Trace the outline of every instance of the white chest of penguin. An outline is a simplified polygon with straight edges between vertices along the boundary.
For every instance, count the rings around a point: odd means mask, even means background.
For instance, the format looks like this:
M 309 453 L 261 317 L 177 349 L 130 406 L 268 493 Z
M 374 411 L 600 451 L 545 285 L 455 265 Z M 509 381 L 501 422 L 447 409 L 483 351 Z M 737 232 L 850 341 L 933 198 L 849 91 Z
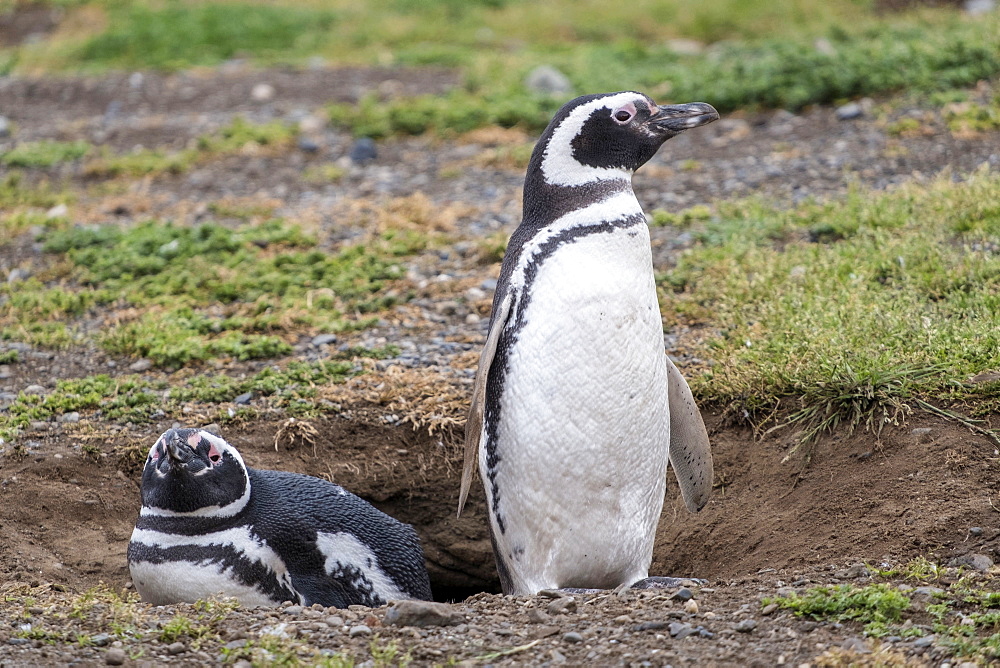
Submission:
M 653 537 L 663 499 L 668 458 L 669 426 L 666 368 L 661 321 L 652 269 L 648 227 L 638 224 L 580 237 L 564 244 L 543 261 L 527 291 L 530 295 L 516 342 L 510 350 L 497 436 L 501 461 L 497 473 L 499 515 L 510 517 L 505 535 L 496 537 L 514 561 L 539 561 L 522 572 L 538 579 L 525 587 L 573 586 L 573 581 L 614 584 L 645 577 L 653 547 Z M 539 545 L 540 536 L 567 536 L 548 545 Z M 535 544 L 534 556 L 521 552 L 520 543 Z

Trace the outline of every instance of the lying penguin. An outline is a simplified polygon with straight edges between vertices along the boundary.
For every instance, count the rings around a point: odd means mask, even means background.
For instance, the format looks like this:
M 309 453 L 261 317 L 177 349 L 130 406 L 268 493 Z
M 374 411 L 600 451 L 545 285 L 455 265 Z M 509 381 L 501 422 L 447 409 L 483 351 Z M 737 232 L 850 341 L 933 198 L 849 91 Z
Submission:
M 413 528 L 394 519 L 335 484 L 308 475 L 248 468 L 237 450 L 217 435 L 193 429 L 171 429 L 161 435 L 149 452 L 142 478 L 142 507 L 127 552 L 131 577 L 142 600 L 157 605 L 193 601 L 215 595 L 233 596 L 244 605 L 276 606 L 286 601 L 344 608 L 352 604 L 377 606 L 394 599 L 431 599 L 431 591 L 420 542 Z
M 487 339 L 480 359 L 467 426 L 459 514 L 467 497 L 476 461 L 485 487 L 491 537 L 504 593 L 526 596 L 548 588 L 601 588 L 677 584 L 673 578 L 647 578 L 656 530 L 663 503 L 668 462 L 672 465 L 687 507 L 694 512 L 703 508 L 712 490 L 713 468 L 707 433 L 687 383 L 665 354 L 647 222 L 630 184 L 633 172 L 650 159 L 667 139 L 720 118 L 716 110 L 704 102 L 661 107 L 639 92 L 588 95 L 570 101 L 558 111 L 534 148 L 524 183 L 523 220 L 510 239 L 500 272 Z

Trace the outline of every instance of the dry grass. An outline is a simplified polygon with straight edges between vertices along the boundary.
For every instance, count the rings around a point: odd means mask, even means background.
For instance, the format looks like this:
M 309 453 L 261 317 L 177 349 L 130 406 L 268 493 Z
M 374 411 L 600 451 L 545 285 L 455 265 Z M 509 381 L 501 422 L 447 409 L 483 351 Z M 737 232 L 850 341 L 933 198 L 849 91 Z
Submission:
M 434 366 L 416 369 L 393 366 L 383 370 L 375 369 L 373 363 L 367 373 L 350 379 L 346 383 L 326 388 L 322 391 L 322 398 L 339 403 L 354 403 L 360 400 L 380 406 L 383 413 L 396 415 L 399 423 L 412 425 L 414 430 L 425 429 L 429 434 L 438 435 L 448 444 L 456 443 L 464 424 L 468 407 L 472 380 L 459 377 L 454 373 Z M 473 368 L 478 358 L 478 352 L 459 354 L 451 363 L 458 368 Z

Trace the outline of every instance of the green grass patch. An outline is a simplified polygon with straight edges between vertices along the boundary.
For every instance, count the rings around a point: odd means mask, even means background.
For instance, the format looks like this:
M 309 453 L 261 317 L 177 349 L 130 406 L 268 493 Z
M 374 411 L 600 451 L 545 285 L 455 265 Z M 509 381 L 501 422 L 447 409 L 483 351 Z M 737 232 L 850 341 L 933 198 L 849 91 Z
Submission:
M 213 65 L 238 56 L 251 55 L 257 60 L 269 62 L 286 61 L 315 52 L 326 39 L 335 20 L 334 12 L 307 8 L 233 2 L 229 3 L 176 3 L 155 7 L 140 3 L 122 4 L 111 10 L 112 21 L 107 31 L 86 41 L 75 54 L 82 62 L 122 68 L 178 69 L 195 65 Z
M 854 189 L 844 200 L 825 204 L 808 204 L 783 212 L 754 201 L 719 205 L 717 216 L 693 229 L 698 245 L 682 254 L 676 267 L 659 276 L 667 318 L 704 327 L 697 355 L 712 362 L 708 371 L 691 379 L 697 396 L 761 418 L 784 406 L 794 412 L 788 422 L 801 427 L 806 437 L 841 426 L 867 425 L 876 431 L 916 406 L 934 408 L 926 402 L 997 402 L 1000 383 L 969 384 L 968 380 L 979 373 L 1000 368 L 1000 334 L 995 319 L 1000 300 L 1000 175 L 982 170 L 958 184 L 945 177 L 931 184 L 914 184 L 885 194 Z
M 536 63 L 551 63 L 562 69 L 580 93 L 629 89 L 642 90 L 661 100 L 708 101 L 722 111 L 759 107 L 799 109 L 807 105 L 832 103 L 853 97 L 905 90 L 927 93 L 971 85 L 1000 73 L 1000 45 L 994 37 L 1000 27 L 1000 19 L 992 17 L 976 21 L 936 14 L 938 20 L 900 24 L 872 23 L 866 29 L 833 29 L 828 36 L 831 51 L 817 50 L 811 38 L 793 37 L 719 44 L 705 55 L 681 56 L 662 42 L 619 41 L 582 43 L 571 49 L 549 50 L 538 44 L 504 61 L 469 55 L 465 86 L 448 94 L 385 102 L 371 98 L 358 105 L 333 105 L 330 110 L 331 121 L 360 135 L 418 134 L 429 131 L 461 132 L 484 125 L 520 126 L 536 131 L 543 128 L 564 99 L 528 93 L 521 84 L 525 75 Z
M 359 135 L 415 134 L 431 130 L 450 133 L 490 124 L 540 130 L 565 98 L 529 94 L 523 84 L 526 73 L 540 64 L 552 64 L 565 73 L 578 94 L 638 88 L 664 101 L 707 100 L 722 111 L 751 107 L 791 108 L 907 89 L 927 93 L 969 86 L 1000 73 L 1000 19 L 996 13 L 975 17 L 944 10 L 878 17 L 869 4 L 851 0 L 707 1 L 692 7 L 679 1 L 639 0 L 633 3 L 581 3 L 563 0 L 543 4 L 501 0 L 475 2 L 382 0 L 361 3 L 338 0 L 308 6 L 281 0 L 268 4 L 199 2 L 161 6 L 142 3 L 103 4 L 108 26 L 99 34 L 61 44 L 26 45 L 15 52 L 25 69 L 177 68 L 216 64 L 233 57 L 248 57 L 259 62 L 300 61 L 315 54 L 334 62 L 413 66 L 440 65 L 460 69 L 463 85 L 448 94 L 332 107 L 331 118 Z M 156 156 L 144 156 L 119 169 L 146 170 Z M 695 50 L 679 48 L 669 40 L 680 37 L 698 40 Z
M 153 378 L 137 375 L 113 377 L 103 374 L 77 379 L 59 381 L 53 391 L 44 395 L 20 394 L 0 416 L 0 436 L 9 440 L 32 421 L 42 421 L 71 412 L 81 412 L 87 417 L 116 422 L 148 423 L 158 417 L 183 415 L 182 407 L 191 402 L 209 406 L 229 403 L 242 394 L 249 393 L 256 399 L 265 398 L 266 408 L 299 414 L 307 407 L 314 413 L 322 412 L 323 407 L 314 402 L 321 387 L 341 383 L 360 371 L 352 361 L 355 357 L 381 358 L 387 351 L 356 348 L 339 354 L 330 359 L 313 362 L 292 361 L 280 366 L 270 366 L 250 376 L 238 378 L 215 373 Z
M 10 167 L 39 168 L 51 167 L 60 163 L 73 161 L 81 158 L 92 150 L 92 146 L 85 141 L 67 142 L 48 140 L 41 140 L 16 144 L 12 149 L 0 154 L 0 164 Z
M 991 100 L 984 104 L 970 101 L 953 103 L 946 106 L 944 110 L 944 117 L 949 129 L 953 132 L 959 134 L 988 132 L 1000 129 L 1000 94 L 996 94 Z
M 43 248 L 57 260 L 57 281 L 32 277 L 15 285 L 0 285 L 0 338 L 23 340 L 38 345 L 68 345 L 84 333 L 72 329 L 75 322 L 99 311 L 111 321 L 86 335 L 111 354 L 147 358 L 159 366 L 174 368 L 210 358 L 254 359 L 279 357 L 291 352 L 289 337 L 364 328 L 372 324 L 372 315 L 408 297 L 391 286 L 404 274 L 397 258 L 423 248 L 407 235 L 390 232 L 367 243 L 343 247 L 339 251 L 320 250 L 319 240 L 283 220 L 273 220 L 231 228 L 212 223 L 186 227 L 152 220 L 126 229 L 111 225 L 47 230 Z
M 910 608 L 911 601 L 905 594 L 887 584 L 876 584 L 863 587 L 847 585 L 814 587 L 801 594 L 793 593 L 788 596 L 762 599 L 762 605 L 776 604 L 779 608 L 789 610 L 798 615 L 822 621 L 854 621 L 864 624 L 866 634 L 880 636 L 888 635 L 891 624 L 900 622 L 903 612 Z
M 20 207 L 50 207 L 60 203 L 66 203 L 72 201 L 73 197 L 70 192 L 61 192 L 54 190 L 49 182 L 44 180 L 32 184 L 25 182 L 24 174 L 18 170 L 10 170 L 0 178 L 0 209 L 14 209 Z M 8 216 L 4 216 L 2 220 L 7 220 Z
M 86 162 L 82 169 L 85 175 L 95 177 L 142 176 L 167 173 L 183 174 L 200 162 L 226 155 L 243 152 L 252 152 L 272 148 L 279 148 L 289 145 L 298 133 L 296 126 L 278 120 L 259 124 L 248 121 L 241 116 L 236 116 L 230 123 L 217 131 L 198 137 L 193 147 L 174 152 L 165 152 L 158 149 L 143 149 L 125 154 L 114 154 L 106 150 Z

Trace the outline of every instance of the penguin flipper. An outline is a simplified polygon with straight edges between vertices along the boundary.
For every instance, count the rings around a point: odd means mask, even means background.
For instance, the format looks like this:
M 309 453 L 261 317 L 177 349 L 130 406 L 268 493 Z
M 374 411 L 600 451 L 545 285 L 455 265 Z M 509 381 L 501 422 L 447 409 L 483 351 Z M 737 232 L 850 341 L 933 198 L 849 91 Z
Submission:
M 484 418 L 486 388 L 489 372 L 495 355 L 500 334 L 503 330 L 511 309 L 512 298 L 509 293 L 502 300 L 498 310 L 495 314 L 480 359 L 475 380 L 472 399 L 466 425 L 464 447 L 464 461 L 457 515 L 461 516 L 471 485 L 477 460 Z
M 671 360 L 667 356 L 668 396 L 670 420 L 669 460 L 677 478 L 685 504 L 692 513 L 702 509 L 711 495 L 714 474 L 713 461 L 707 430 L 688 384 Z

